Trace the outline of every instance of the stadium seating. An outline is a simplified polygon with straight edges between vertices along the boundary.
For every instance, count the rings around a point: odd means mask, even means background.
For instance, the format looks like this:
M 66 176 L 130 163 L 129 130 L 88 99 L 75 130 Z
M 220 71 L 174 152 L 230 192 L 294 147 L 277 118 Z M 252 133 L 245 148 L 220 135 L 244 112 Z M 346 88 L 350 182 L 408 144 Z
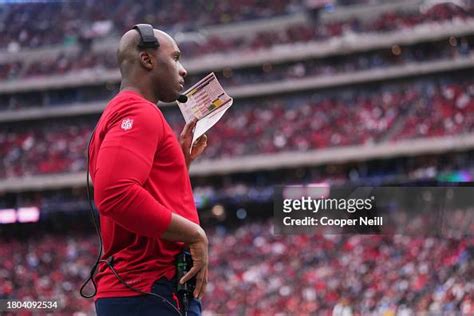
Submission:
M 10 5 L 6 10 L 6 15 L 2 20 L 6 27 L 1 29 L 0 47 L 4 49 L 15 44 L 29 48 L 61 44 L 66 46 L 81 40 L 91 39 L 112 33 L 121 33 L 132 25 L 141 22 L 145 18 L 147 22 L 185 30 L 199 26 L 249 20 L 265 17 L 286 14 L 301 6 L 302 1 L 298 0 L 288 1 L 264 1 L 248 0 L 236 2 L 206 1 L 194 1 L 185 4 L 181 1 L 173 2 L 142 1 L 139 6 L 135 1 L 129 0 L 125 1 L 107 0 L 98 4 L 92 1 L 83 2 L 57 2 L 33 4 L 21 4 Z M 27 23 L 36 19 L 42 23 Z
M 268 63 L 258 67 L 231 69 L 227 68 L 217 74 L 221 82 L 226 86 L 237 86 L 262 82 L 269 82 L 281 80 L 288 80 L 313 76 L 327 76 L 339 73 L 345 73 L 394 66 L 399 66 L 407 64 L 435 60 L 447 60 L 470 56 L 474 46 L 474 39 L 470 37 L 454 39 L 433 43 L 424 43 L 403 47 L 395 46 L 389 49 L 356 54 L 335 56 L 322 59 L 311 59 L 290 63 L 272 65 Z M 33 63 L 26 65 L 16 62 L 0 65 L 0 74 L 9 80 L 27 78 L 41 77 L 79 72 L 83 70 L 93 69 L 98 72 L 105 70 L 117 69 L 115 54 L 101 54 L 82 51 L 77 55 L 62 55 L 57 58 L 43 60 L 39 63 Z M 187 78 L 188 83 L 197 82 L 203 74 L 196 74 Z M 186 50 L 183 48 L 183 54 L 187 59 Z
M 472 12 L 466 12 L 449 4 L 437 6 L 425 13 L 420 14 L 419 12 L 412 13 L 390 12 L 383 14 L 374 21 L 363 21 L 356 18 L 340 21 L 333 21 L 325 23 L 319 23 L 315 26 L 307 23 L 298 25 L 292 25 L 288 29 L 263 32 L 259 32 L 254 36 L 247 39 L 237 38 L 222 38 L 215 36 L 202 43 L 195 43 L 191 42 L 187 43 L 183 47 L 187 54 L 193 56 L 206 54 L 210 54 L 216 51 L 220 53 L 233 51 L 237 48 L 243 51 L 256 51 L 260 49 L 273 47 L 277 45 L 286 44 L 306 43 L 313 41 L 319 41 L 336 38 L 344 35 L 362 33 L 367 34 L 374 33 L 387 33 L 391 31 L 409 29 L 424 23 L 438 23 L 455 19 L 466 19 L 472 17 Z
M 212 182 L 205 179 L 194 179 L 193 184 L 193 192 L 197 207 L 205 213 L 216 204 L 239 206 L 255 203 L 262 204 L 272 202 L 275 185 L 301 184 L 320 184 L 341 185 L 347 183 L 354 185 L 372 186 L 385 185 L 395 185 L 407 183 L 425 183 L 432 184 L 438 181 L 447 183 L 454 182 L 468 182 L 474 180 L 474 151 L 462 153 L 452 153 L 441 155 L 424 155 L 405 158 L 398 158 L 383 160 L 367 161 L 361 164 L 328 164 L 303 168 L 298 168 L 296 173 L 293 169 L 280 170 L 276 173 L 271 171 L 240 175 L 228 175 Z M 36 192 L 23 192 L 16 194 L 14 199 L 9 204 L 8 199 L 0 200 L 0 208 L 22 207 L 35 206 L 47 213 L 63 212 L 67 213 L 82 212 L 88 208 L 87 196 L 84 188 L 66 188 L 59 190 Z
M 219 314 L 272 315 L 283 312 L 291 315 L 330 314 L 341 304 L 351 309 L 353 313 L 384 315 L 410 313 L 454 314 L 461 311 L 466 315 L 474 313 L 473 297 L 474 239 L 468 238 L 460 240 L 450 239 L 409 237 L 401 235 L 392 237 L 374 236 L 309 235 L 275 236 L 269 223 L 254 223 L 243 225 L 234 231 L 221 227 L 207 229 L 211 248 L 208 293 L 203 300 L 206 312 Z M 87 276 L 97 250 L 97 236 L 90 234 L 59 235 L 38 231 L 38 237 L 29 239 L 27 243 L 16 240 L 2 241 L 0 269 L 0 297 L 12 297 L 20 299 L 58 300 L 64 314 L 93 313 L 93 302 L 79 297 L 78 292 L 81 283 Z
M 250 100 L 231 108 L 229 113 L 209 133 L 209 146 L 203 158 L 213 159 L 290 151 L 306 151 L 341 146 L 397 140 L 418 137 L 426 137 L 463 134 L 474 130 L 474 83 L 469 79 L 449 83 L 433 79 L 404 84 L 385 85 L 381 87 L 370 87 L 365 90 L 347 89 L 334 94 L 311 94 Z M 74 172 L 85 169 L 85 149 L 89 134 L 96 122 L 94 118 L 68 119 L 49 122 L 40 121 L 33 124 L 7 126 L 0 128 L 0 151 L 1 157 L 0 178 L 36 174 Z M 164 110 L 164 114 L 177 134 L 182 130 L 184 123 L 180 113 L 175 109 Z M 249 142 L 250 138 L 256 142 Z
M 191 6 L 176 2 L 166 4 L 147 1 L 139 6 L 130 1 L 122 1 L 117 6 L 114 0 L 107 0 L 98 5 L 90 2 L 80 8 L 77 3 L 60 3 L 24 5 L 20 4 L 10 6 L 3 23 L 9 27 L 1 30 L 0 48 L 33 47 L 58 44 L 66 46 L 83 41 L 123 32 L 146 16 L 149 23 L 171 27 L 176 30 L 191 30 L 204 25 L 234 22 L 274 16 L 304 10 L 304 1 L 260 1 L 250 0 L 224 4 L 218 1 L 203 2 L 199 1 L 193 2 Z M 468 18 L 471 14 L 450 3 L 436 6 L 426 12 L 387 12 L 377 18 L 375 22 L 366 22 L 356 19 L 351 19 L 320 24 L 317 28 L 305 24 L 291 27 L 284 31 L 258 33 L 251 40 L 245 41 L 213 37 L 201 45 L 193 45 L 193 54 L 200 54 L 218 51 L 223 52 L 236 49 L 234 47 L 256 49 L 284 43 L 291 43 L 325 39 L 340 35 L 346 32 L 385 32 L 396 29 L 410 28 L 418 24 L 433 21 L 437 22 L 457 18 Z M 42 24 L 24 23 L 33 17 L 43 20 Z M 73 17 L 71 13 L 81 9 L 82 14 Z M 146 12 L 156 12 L 156 14 L 146 14 Z

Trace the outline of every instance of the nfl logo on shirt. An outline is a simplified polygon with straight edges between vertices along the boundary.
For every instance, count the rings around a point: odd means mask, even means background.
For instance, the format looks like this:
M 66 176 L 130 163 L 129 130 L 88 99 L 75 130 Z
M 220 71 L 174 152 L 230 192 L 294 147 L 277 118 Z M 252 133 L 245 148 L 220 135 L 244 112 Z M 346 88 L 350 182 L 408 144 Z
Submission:
M 127 119 L 129 118 L 122 120 L 121 128 L 126 131 L 127 130 L 131 129 L 133 125 L 133 119 Z

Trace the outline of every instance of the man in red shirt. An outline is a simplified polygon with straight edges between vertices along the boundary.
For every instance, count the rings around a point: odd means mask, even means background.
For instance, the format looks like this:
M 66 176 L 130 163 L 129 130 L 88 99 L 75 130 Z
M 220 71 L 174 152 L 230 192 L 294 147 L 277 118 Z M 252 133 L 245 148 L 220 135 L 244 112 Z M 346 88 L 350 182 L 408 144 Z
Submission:
M 196 276 L 196 288 L 189 306 L 189 314 L 200 314 L 200 299 L 205 292 L 208 272 L 208 242 L 205 232 L 200 226 L 188 172 L 190 162 L 202 153 L 207 144 L 207 136 L 200 137 L 189 154 L 195 121 L 186 125 L 179 141 L 156 105 L 157 101 L 174 102 L 183 88 L 186 71 L 180 63 L 180 51 L 174 40 L 167 34 L 144 24 L 147 34 L 143 34 L 143 29 L 135 28 L 124 34 L 120 41 L 117 55 L 122 78 L 120 91 L 107 105 L 96 127 L 89 149 L 90 158 L 89 169 L 94 187 L 94 201 L 99 211 L 104 253 L 95 278 L 97 285 L 96 311 L 100 315 L 178 315 L 180 306 L 175 293 L 176 282 L 184 282 Z M 193 261 L 193 268 L 180 280 L 176 280 L 175 258 L 185 247 L 189 248 Z M 142 292 L 152 292 L 165 298 L 165 300 Z M 150 37 L 158 41 L 150 45 Z M 104 260 L 112 264 L 112 269 Z

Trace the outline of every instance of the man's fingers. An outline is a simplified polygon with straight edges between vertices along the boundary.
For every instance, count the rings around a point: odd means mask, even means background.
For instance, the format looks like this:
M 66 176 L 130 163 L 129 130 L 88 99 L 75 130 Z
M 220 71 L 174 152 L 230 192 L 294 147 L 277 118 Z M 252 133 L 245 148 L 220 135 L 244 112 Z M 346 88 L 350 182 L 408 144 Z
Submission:
M 202 287 L 200 293 L 198 293 L 198 299 L 201 299 L 204 295 L 206 292 L 207 285 L 208 281 L 208 270 L 207 267 L 204 271 L 204 274 Z
M 206 269 L 202 269 L 198 274 L 196 278 L 196 286 L 195 290 L 193 294 L 195 298 L 201 298 L 204 294 L 207 284 L 207 267 Z
M 183 137 L 191 133 L 195 126 L 197 122 L 197 119 L 195 118 L 194 117 L 191 121 L 186 124 L 182 132 L 182 135 Z
M 196 299 L 201 292 L 201 290 L 203 282 L 203 270 L 202 270 L 197 274 L 196 281 L 196 285 L 193 295 Z
M 195 141 L 192 147 L 191 156 L 192 159 L 194 159 L 200 155 L 204 151 L 207 146 L 207 135 L 204 134 Z
M 206 134 L 205 134 L 201 136 L 194 142 L 193 147 L 198 147 L 203 146 L 207 144 L 207 139 L 208 139 Z
M 200 268 L 201 267 L 193 266 L 190 271 L 189 271 L 181 278 L 180 283 L 183 284 L 189 280 L 195 275 L 199 272 Z
M 207 135 L 205 134 L 201 136 L 198 141 L 200 145 L 201 144 L 206 144 L 208 139 Z

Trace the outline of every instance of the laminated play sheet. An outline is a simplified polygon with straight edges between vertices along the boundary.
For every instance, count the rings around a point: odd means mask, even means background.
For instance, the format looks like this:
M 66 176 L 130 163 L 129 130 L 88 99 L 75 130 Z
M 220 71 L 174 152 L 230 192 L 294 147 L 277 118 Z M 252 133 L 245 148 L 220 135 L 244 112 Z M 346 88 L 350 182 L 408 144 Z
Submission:
M 190 88 L 184 93 L 188 99 L 186 103 L 177 102 L 181 112 L 186 122 L 187 123 L 194 118 L 198 120 L 195 127 L 193 139 L 191 144 L 194 144 L 194 142 L 216 124 L 233 103 L 233 98 L 226 93 L 217 79 L 214 73 L 210 73 Z

